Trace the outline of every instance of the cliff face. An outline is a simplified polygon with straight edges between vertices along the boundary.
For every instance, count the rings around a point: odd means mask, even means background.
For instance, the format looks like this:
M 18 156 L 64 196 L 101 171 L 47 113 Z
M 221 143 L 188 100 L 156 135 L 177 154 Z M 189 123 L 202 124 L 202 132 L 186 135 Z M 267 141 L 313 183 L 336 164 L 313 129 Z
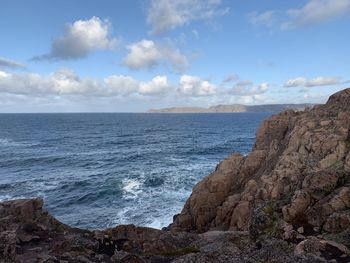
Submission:
M 93 232 L 71 228 L 57 221 L 42 209 L 42 199 L 12 201 L 0 203 L 0 262 L 263 262 L 350 262 L 350 89 L 346 89 L 331 96 L 325 105 L 319 105 L 301 112 L 286 111 L 265 120 L 257 131 L 256 142 L 251 153 L 247 156 L 236 153 L 222 161 L 213 173 L 206 177 L 195 186 L 191 195 L 180 214 L 174 217 L 174 223 L 164 230 L 136 227 L 131 225 Z
M 248 230 L 253 226 L 256 210 L 269 210 L 270 214 L 276 217 L 278 222 L 295 227 L 305 225 L 314 231 L 340 232 L 347 229 L 350 225 L 350 152 L 350 88 L 330 97 L 327 104 L 309 109 L 303 112 L 286 111 L 265 120 L 257 131 L 255 144 L 252 152 L 247 156 L 235 154 L 227 158 L 219 164 L 214 172 L 196 185 L 182 212 L 177 217 L 171 228 L 174 231 L 192 231 L 203 232 L 211 229 L 228 230 Z

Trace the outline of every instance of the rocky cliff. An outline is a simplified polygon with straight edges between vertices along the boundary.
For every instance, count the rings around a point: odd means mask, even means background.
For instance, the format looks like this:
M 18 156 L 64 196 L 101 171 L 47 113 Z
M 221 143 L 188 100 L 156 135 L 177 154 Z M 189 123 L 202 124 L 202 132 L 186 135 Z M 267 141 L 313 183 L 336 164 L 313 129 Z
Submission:
M 174 216 L 174 222 L 167 229 L 161 230 L 137 227 L 132 225 L 120 226 L 102 231 L 90 231 L 71 228 L 57 221 L 42 208 L 43 203 L 41 199 L 8 201 L 0 204 L 0 262 L 350 262 L 350 89 L 346 89 L 331 96 L 326 104 L 315 106 L 302 112 L 289 110 L 265 120 L 257 131 L 255 144 L 251 153 L 247 156 L 236 153 L 222 161 L 211 175 L 206 177 L 194 187 L 193 192 L 179 215 Z

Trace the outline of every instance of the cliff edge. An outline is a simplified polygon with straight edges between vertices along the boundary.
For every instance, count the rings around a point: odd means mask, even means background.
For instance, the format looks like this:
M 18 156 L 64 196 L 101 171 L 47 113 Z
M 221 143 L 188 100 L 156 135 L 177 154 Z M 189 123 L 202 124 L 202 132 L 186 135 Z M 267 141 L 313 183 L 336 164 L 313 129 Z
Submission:
M 43 203 L 41 199 L 18 200 L 0 203 L 0 262 L 350 262 L 350 88 L 332 95 L 325 105 L 318 105 L 303 111 L 285 111 L 264 121 L 257 131 L 255 144 L 251 153 L 247 156 L 236 153 L 223 160 L 212 173 L 195 186 L 181 213 L 174 217 L 174 222 L 167 229 L 161 230 L 125 225 L 101 231 L 91 231 L 72 228 L 57 221 L 42 208 Z

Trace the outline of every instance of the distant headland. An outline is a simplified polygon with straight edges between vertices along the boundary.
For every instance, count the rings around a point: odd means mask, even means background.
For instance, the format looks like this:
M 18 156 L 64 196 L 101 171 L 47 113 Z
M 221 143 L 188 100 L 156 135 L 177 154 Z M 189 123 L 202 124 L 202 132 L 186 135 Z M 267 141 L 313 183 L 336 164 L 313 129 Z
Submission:
M 232 104 L 230 105 L 217 105 L 206 108 L 202 107 L 176 107 L 157 109 L 150 109 L 146 112 L 151 113 L 223 113 L 256 112 L 279 112 L 290 109 L 295 110 L 303 110 L 306 108 L 314 106 L 315 104 L 306 103 L 304 104 L 277 104 L 255 105 Z

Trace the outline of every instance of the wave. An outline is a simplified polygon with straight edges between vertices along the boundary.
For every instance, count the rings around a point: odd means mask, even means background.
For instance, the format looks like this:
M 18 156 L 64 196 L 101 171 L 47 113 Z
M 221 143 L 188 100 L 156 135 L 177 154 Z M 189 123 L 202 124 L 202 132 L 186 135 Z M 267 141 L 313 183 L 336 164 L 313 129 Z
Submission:
M 24 142 L 14 141 L 13 139 L 5 138 L 0 138 L 0 146 L 11 147 L 31 147 L 40 145 L 40 143 L 36 142 L 30 142 L 28 141 Z

